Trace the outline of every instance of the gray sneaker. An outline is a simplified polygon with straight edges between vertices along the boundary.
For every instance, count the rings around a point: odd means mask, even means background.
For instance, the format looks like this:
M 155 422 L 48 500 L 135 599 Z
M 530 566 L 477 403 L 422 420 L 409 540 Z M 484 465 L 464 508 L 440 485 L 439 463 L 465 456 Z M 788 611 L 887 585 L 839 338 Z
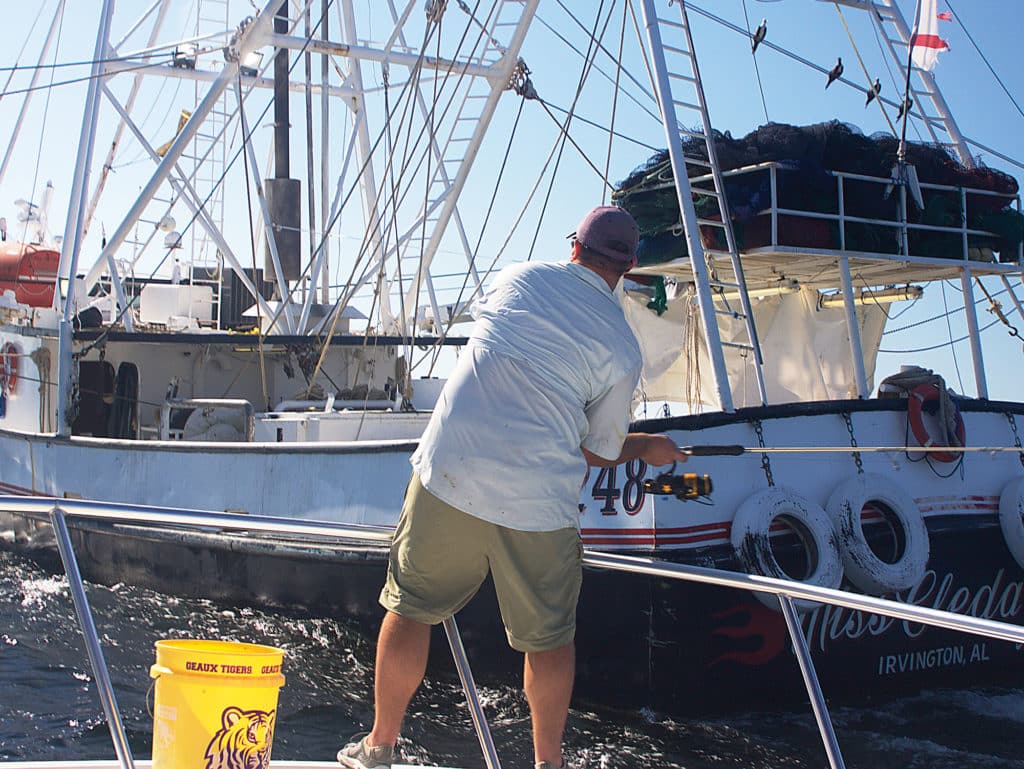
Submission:
M 356 742 L 349 743 L 337 753 L 337 761 L 344 767 L 351 769 L 389 769 L 394 759 L 394 746 L 384 745 L 371 747 L 366 744 L 366 736 Z
M 535 765 L 535 769 L 566 769 L 566 765 L 564 761 L 557 767 L 550 763 L 546 761 L 538 762 Z

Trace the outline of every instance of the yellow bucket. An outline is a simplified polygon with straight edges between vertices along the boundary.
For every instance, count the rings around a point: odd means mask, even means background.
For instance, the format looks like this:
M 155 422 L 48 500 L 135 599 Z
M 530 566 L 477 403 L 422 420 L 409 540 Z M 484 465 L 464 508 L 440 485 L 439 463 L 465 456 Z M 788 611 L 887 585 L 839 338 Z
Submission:
M 156 642 L 156 663 L 149 670 L 155 684 L 152 769 L 195 769 L 205 767 L 245 766 L 269 766 L 279 690 L 285 681 L 281 671 L 284 651 L 269 646 L 209 640 L 162 640 Z

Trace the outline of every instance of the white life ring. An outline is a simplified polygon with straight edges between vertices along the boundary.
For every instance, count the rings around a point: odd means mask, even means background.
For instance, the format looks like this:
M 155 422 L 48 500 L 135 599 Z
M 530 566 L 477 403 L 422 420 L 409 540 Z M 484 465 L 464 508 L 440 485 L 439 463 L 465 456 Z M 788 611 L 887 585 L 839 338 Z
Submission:
M 770 529 L 776 518 L 786 518 L 806 549 L 810 572 L 799 582 L 831 588 L 839 588 L 843 575 L 843 568 L 833 524 L 823 509 L 818 505 L 785 488 L 774 487 L 762 491 L 745 500 L 737 510 L 732 524 L 731 541 L 735 554 L 748 572 L 785 580 L 794 581 L 778 562 L 770 544 Z M 774 595 L 755 591 L 759 600 L 770 608 L 779 609 L 778 599 Z M 814 601 L 796 600 L 793 605 L 802 613 L 820 605 Z
M 19 349 L 13 342 L 8 342 L 1 347 L 0 352 L 0 390 L 8 394 L 14 394 L 17 389 L 19 374 L 19 361 L 21 354 Z
M 1024 568 L 1024 478 L 1018 478 L 1008 483 L 1001 493 L 999 505 L 999 516 L 1005 542 L 1018 565 Z
M 884 595 L 911 588 L 923 578 L 930 555 L 929 537 L 924 520 L 914 500 L 904 491 L 881 474 L 865 473 L 855 475 L 839 485 L 830 496 L 826 508 L 838 532 L 845 572 L 851 583 L 863 592 L 875 595 Z M 884 507 L 883 514 L 894 529 L 898 526 L 901 531 L 896 533 L 902 540 L 902 551 L 894 562 L 887 562 L 875 554 L 868 543 L 863 529 L 862 510 L 869 501 Z

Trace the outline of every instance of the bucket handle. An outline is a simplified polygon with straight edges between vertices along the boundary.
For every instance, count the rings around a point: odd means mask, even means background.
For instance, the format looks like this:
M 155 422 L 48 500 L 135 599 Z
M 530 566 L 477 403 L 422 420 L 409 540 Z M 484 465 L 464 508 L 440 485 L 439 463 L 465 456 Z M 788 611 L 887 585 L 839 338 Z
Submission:
M 151 682 L 147 690 L 145 698 L 146 710 L 151 719 L 154 719 L 153 708 L 150 701 L 155 689 L 156 680 L 163 675 L 173 675 L 173 670 L 164 666 L 153 664 L 150 669 L 150 674 Z

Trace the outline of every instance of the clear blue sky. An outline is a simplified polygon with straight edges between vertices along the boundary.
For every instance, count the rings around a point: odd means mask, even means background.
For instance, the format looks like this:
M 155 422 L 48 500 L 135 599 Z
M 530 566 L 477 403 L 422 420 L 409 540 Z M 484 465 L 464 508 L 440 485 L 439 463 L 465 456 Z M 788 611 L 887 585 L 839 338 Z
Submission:
M 747 39 L 692 11 L 694 31 L 714 125 L 739 137 L 767 120 L 760 93 L 763 88 L 768 120 L 802 125 L 838 118 L 859 126 L 866 134 L 888 129 L 878 109 L 865 107 L 863 92 L 839 84 L 824 91 L 824 78 L 764 46 L 757 54 L 761 88 Z M 939 30 L 953 49 L 942 55 L 935 73 L 964 135 L 1007 155 L 1022 160 L 1024 80 L 1019 58 L 1024 15 L 1017 0 L 939 0 L 939 11 L 954 11 L 961 22 L 943 22 Z M 867 81 L 857 62 L 858 53 L 865 61 L 869 78 L 880 77 L 883 95 L 893 97 L 897 87 L 884 63 L 873 28 L 861 12 L 842 9 L 858 47 L 852 45 L 834 4 L 817 0 L 701 0 L 694 7 L 713 12 L 739 28 L 753 29 L 763 17 L 768 23 L 768 40 L 826 68 L 842 56 L 848 78 L 863 86 Z M 54 179 L 53 230 L 61 232 L 79 128 L 84 88 L 70 86 L 36 96 L 35 109 L 23 132 L 20 152 L 0 187 L 0 213 L 13 222 L 15 198 L 36 198 L 46 179 Z M 570 46 L 585 47 L 586 41 L 567 14 L 566 6 L 589 27 L 600 5 L 593 0 L 544 0 L 523 52 L 539 94 L 555 105 L 569 107 L 583 62 Z M 532 258 L 562 259 L 565 234 L 602 193 L 601 180 L 570 146 L 561 159 L 562 182 L 552 190 Z M 1022 343 L 997 325 L 984 332 L 992 398 L 1020 399 L 1018 383 L 1024 357 Z M 526 105 L 511 166 L 524 195 L 532 179 L 525 169 L 540 166 L 554 141 L 554 122 L 535 104 Z M 881 356 L 878 378 L 909 362 L 936 369 L 956 391 L 974 394 L 969 351 L 965 342 L 943 350 Z M 60 63 L 91 59 L 100 2 L 71 1 L 55 56 Z M 965 335 L 962 314 L 926 323 L 883 339 L 883 349 L 911 350 L 947 342 Z M 173 130 L 179 110 L 191 106 L 191 85 L 150 92 L 151 111 L 147 128 Z M 8 45 L 0 56 L 1 67 L 11 67 L 39 9 L 21 2 L 6 10 Z M 659 126 L 628 104 L 620 103 L 618 130 L 652 146 L 665 146 Z M 608 84 L 595 74 L 581 96 L 577 108 L 580 116 L 607 124 L 610 104 Z M 510 98 L 496 117 L 495 132 L 500 135 L 481 158 L 485 174 L 500 165 L 508 128 L 515 116 L 516 102 Z M 923 299 L 890 325 L 905 326 L 943 314 L 943 287 L 933 283 Z M 615 147 L 608 177 L 617 181 L 647 158 L 649 150 L 625 142 Z M 136 148 L 128 148 L 116 173 L 126 199 L 145 167 Z M 44 0 L 41 17 L 18 63 L 33 64 L 57 0 Z M 605 165 L 604 137 L 581 124 L 576 135 L 595 165 Z M 15 94 L 4 97 L 0 114 L 0 147 L 5 147 L 22 96 Z M 150 3 L 139 0 L 119 0 L 115 40 Z M 489 243 L 496 243 L 519 205 L 508 197 L 494 214 Z M 981 150 L 980 160 L 1022 179 L 1024 172 Z M 177 2 L 167 29 L 182 29 L 191 3 Z M 617 10 L 605 36 L 606 47 L 617 49 L 621 15 Z M 71 67 L 53 71 L 57 81 L 80 77 L 83 69 Z M 524 226 L 535 228 L 541 205 L 538 200 Z M 9 88 L 25 88 L 29 74 L 17 73 Z M 913 17 L 911 0 L 898 0 L 906 16 Z M 944 290 L 952 305 L 959 287 L 950 285 Z M 545 23 L 567 34 L 568 44 L 545 27 Z M 109 131 L 97 145 L 98 159 L 105 152 Z M 1003 90 L 987 66 L 993 67 L 1017 105 Z M 506 259 L 524 257 L 529 240 Z M 614 78 L 615 69 L 603 58 L 600 68 Z M 982 309 L 978 312 L 983 327 L 993 319 Z M 118 223 L 111 214 L 101 222 L 109 229 Z M 237 14 L 252 13 L 250 4 L 242 2 Z M 1010 319 L 1024 334 L 1024 322 L 1017 316 Z M 301 131 L 296 131 L 292 145 L 301 146 Z M 379 30 L 370 28 L 362 34 L 372 39 Z M 422 13 L 422 3 L 416 1 L 414 13 Z M 973 46 L 980 45 L 988 66 Z M 627 26 L 627 47 L 634 32 Z M 468 211 L 482 218 L 471 202 Z M 447 13 L 459 14 L 453 2 Z M 896 313 L 907 305 L 891 305 Z

